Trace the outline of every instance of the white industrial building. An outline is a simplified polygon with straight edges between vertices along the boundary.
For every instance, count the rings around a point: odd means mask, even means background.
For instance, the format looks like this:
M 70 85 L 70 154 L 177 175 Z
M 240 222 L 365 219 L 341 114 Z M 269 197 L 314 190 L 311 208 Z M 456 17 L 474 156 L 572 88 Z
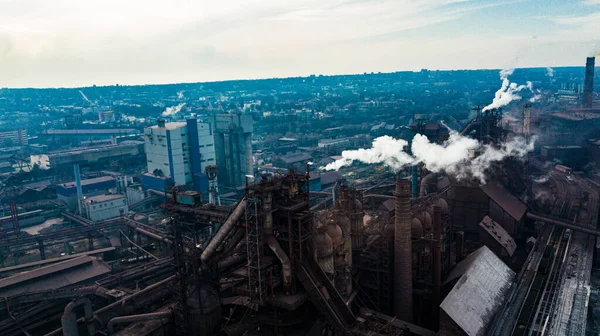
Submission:
M 175 185 L 186 185 L 194 182 L 194 175 L 203 174 L 206 166 L 216 164 L 214 140 L 210 124 L 199 122 L 195 119 L 189 119 L 184 122 L 172 122 L 166 123 L 160 119 L 158 125 L 145 128 L 145 148 L 147 159 L 148 173 L 153 176 L 170 178 Z
M 108 194 L 106 195 L 100 195 L 86 198 L 84 202 L 86 217 L 93 221 L 100 221 L 124 215 L 129 211 L 128 208 L 127 199 L 125 195 L 117 194 Z

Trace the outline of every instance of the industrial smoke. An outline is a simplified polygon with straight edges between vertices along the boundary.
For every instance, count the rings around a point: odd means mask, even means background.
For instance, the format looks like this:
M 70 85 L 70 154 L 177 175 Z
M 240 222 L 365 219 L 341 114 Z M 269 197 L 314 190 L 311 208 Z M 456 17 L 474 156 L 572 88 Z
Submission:
M 533 141 L 527 142 L 524 138 L 518 137 L 495 146 L 480 143 L 478 140 L 463 136 L 451 129 L 448 140 L 441 144 L 432 143 L 425 135 L 416 134 L 413 139 L 411 149 L 412 155 L 404 151 L 407 141 L 386 136 L 375 139 L 371 148 L 367 149 L 351 150 L 342 152 L 342 158 L 324 167 L 325 170 L 337 170 L 345 166 L 351 165 L 354 161 L 358 161 L 370 164 L 377 163 L 382 163 L 397 171 L 409 165 L 420 163 L 424 164 L 429 171 L 436 172 L 444 172 L 460 180 L 474 178 L 485 184 L 487 172 L 493 163 L 501 161 L 507 157 L 524 158 L 528 152 L 533 150 Z
M 535 102 L 541 97 L 538 89 L 537 93 L 533 90 L 533 86 L 532 82 L 528 81 L 523 85 L 519 85 L 514 82 L 510 82 L 508 76 L 512 75 L 515 69 L 504 69 L 500 71 L 500 77 L 502 81 L 502 85 L 500 89 L 496 91 L 495 96 L 491 104 L 487 105 L 482 111 L 484 112 L 488 110 L 500 108 L 505 106 L 509 104 L 513 101 L 522 99 L 522 96 L 518 94 L 520 92 L 526 89 L 535 95 L 530 99 L 530 102 Z
M 185 91 L 178 91 L 177 94 L 178 99 L 184 99 L 184 95 L 183 92 Z
M 546 76 L 547 75 L 549 77 L 554 77 L 554 69 L 550 67 L 547 67 L 546 71 L 547 70 Z
M 414 158 L 404 151 L 404 147 L 408 146 L 408 142 L 402 139 L 395 139 L 389 136 L 382 136 L 374 140 L 370 149 L 363 149 L 344 151 L 342 153 L 343 158 L 336 161 L 326 166 L 324 169 L 329 170 L 338 170 L 342 167 L 351 165 L 354 160 L 370 164 L 378 163 L 382 163 L 390 167 L 395 170 L 399 170 L 403 167 L 415 161 Z
M 162 116 L 164 117 L 174 115 L 180 112 L 183 107 L 185 104 L 186 103 L 182 103 L 175 106 L 167 107 L 163 113 L 162 111 Z

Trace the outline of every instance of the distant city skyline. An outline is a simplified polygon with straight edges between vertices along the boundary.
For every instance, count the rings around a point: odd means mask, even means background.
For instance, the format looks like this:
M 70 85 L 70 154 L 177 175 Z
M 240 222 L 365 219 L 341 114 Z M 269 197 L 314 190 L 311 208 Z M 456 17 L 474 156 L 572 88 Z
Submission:
M 73 87 L 99 85 L 159 84 L 299 76 L 404 71 L 418 70 L 422 68 L 447 70 L 489 68 L 582 66 L 598 46 L 600 26 L 600 0 L 305 0 L 175 0 L 169 1 L 147 0 L 0 0 L 0 87 Z

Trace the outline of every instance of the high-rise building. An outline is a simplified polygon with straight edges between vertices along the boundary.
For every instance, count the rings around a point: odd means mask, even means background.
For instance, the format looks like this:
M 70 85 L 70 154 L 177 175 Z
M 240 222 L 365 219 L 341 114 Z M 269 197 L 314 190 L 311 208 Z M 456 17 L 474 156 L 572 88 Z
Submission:
M 218 176 L 219 182 L 223 187 L 234 188 L 245 184 L 245 175 L 252 174 L 253 169 L 251 140 L 253 129 L 252 119 L 251 115 L 229 114 L 219 114 L 211 117 L 215 141 Z
M 184 122 L 172 122 L 166 123 L 164 119 L 159 119 L 157 125 L 145 128 L 145 148 L 147 160 L 148 173 L 143 176 L 143 183 L 144 189 L 164 190 L 172 185 L 185 186 L 197 191 L 208 194 L 208 179 L 204 172 L 205 167 L 216 163 L 213 132 L 210 124 L 201 122 L 195 119 L 189 119 Z
M 23 146 L 28 145 L 27 130 L 11 130 L 9 131 L 0 131 L 0 146 L 4 147 Z

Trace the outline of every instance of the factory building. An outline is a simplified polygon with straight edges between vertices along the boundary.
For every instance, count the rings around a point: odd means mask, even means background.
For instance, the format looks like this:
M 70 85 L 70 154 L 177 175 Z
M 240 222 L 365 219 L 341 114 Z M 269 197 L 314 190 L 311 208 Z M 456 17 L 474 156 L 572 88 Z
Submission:
M 221 185 L 228 188 L 234 188 L 245 184 L 245 176 L 253 173 L 252 150 L 252 146 L 251 139 L 253 130 L 252 117 L 249 115 L 227 114 L 219 114 L 211 117 L 210 122 L 213 128 L 216 153 L 216 163 L 218 171 L 218 178 Z
M 215 146 L 213 138 L 213 131 L 210 124 L 201 122 L 195 119 L 189 119 L 184 122 L 171 122 L 167 123 L 161 118 L 157 125 L 145 128 L 145 145 L 148 173 L 143 176 L 143 183 L 144 189 L 153 189 L 162 191 L 173 184 L 180 186 L 187 186 L 203 193 L 208 193 L 208 179 L 204 172 L 206 167 L 215 164 Z
M 489 198 L 489 217 L 500 224 L 510 235 L 514 236 L 519 232 L 520 227 L 524 225 L 525 218 L 525 214 L 527 210 L 527 206 L 521 201 L 513 195 L 505 188 L 499 184 L 488 184 L 481 186 L 481 188 Z
M 579 169 L 583 167 L 586 163 L 588 158 L 587 153 L 584 147 L 580 146 L 541 146 L 541 156 L 547 161 L 558 161 L 562 164 L 570 167 L 575 169 Z
M 66 168 L 70 171 L 70 167 L 77 162 L 82 166 L 90 166 L 100 168 L 108 164 L 112 161 L 119 161 L 119 163 L 124 165 L 128 160 L 137 161 L 134 159 L 143 153 L 143 142 L 130 140 L 119 144 L 102 146 L 74 148 L 67 150 L 50 152 L 46 154 L 38 154 L 30 156 L 30 162 L 32 166 L 37 165 L 42 169 L 48 169 L 53 168 L 57 169 Z
M 109 194 L 107 195 L 103 195 L 93 196 L 85 199 L 84 204 L 86 217 L 93 221 L 99 221 L 122 216 L 128 212 L 128 205 L 126 196 L 119 194 Z
M 447 336 L 480 335 L 486 334 L 494 317 L 502 308 L 503 304 L 507 299 L 512 284 L 516 274 L 494 254 L 491 250 L 484 246 L 465 258 L 448 276 L 443 287 L 451 289 L 441 304 L 440 325 L 439 335 Z
M 102 195 L 109 191 L 109 189 L 116 187 L 116 178 L 109 176 L 98 177 L 90 179 L 82 180 L 81 183 L 83 195 L 90 197 L 91 196 Z M 73 211 L 78 208 L 77 201 L 77 191 L 76 182 L 68 182 L 56 186 L 56 191 L 58 200 L 64 202 L 71 211 Z
M 3 147 L 22 146 L 27 146 L 28 144 L 27 131 L 23 129 L 23 130 L 0 131 L 0 143 Z

